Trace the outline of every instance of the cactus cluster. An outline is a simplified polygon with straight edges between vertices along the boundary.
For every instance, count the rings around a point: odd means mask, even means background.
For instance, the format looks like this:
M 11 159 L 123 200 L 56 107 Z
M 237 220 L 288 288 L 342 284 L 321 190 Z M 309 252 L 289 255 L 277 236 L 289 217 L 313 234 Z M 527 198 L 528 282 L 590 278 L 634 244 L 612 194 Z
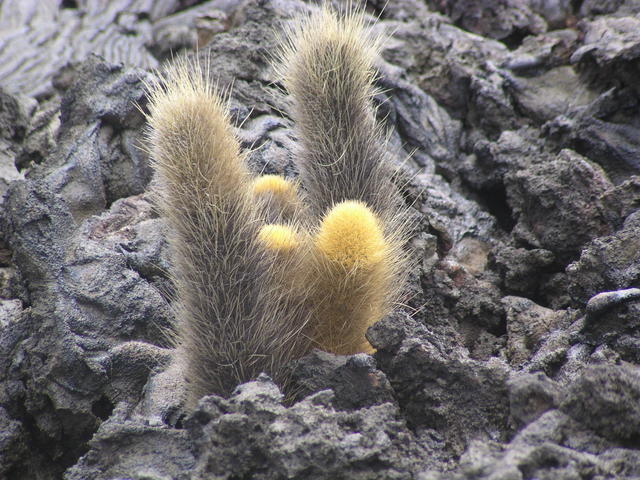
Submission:
M 315 348 L 343 355 L 374 351 L 364 336 L 368 327 L 389 312 L 401 291 L 405 260 L 406 210 L 392 183 L 385 137 L 372 105 L 375 59 L 379 42 L 367 29 L 363 13 L 353 9 L 341 15 L 326 6 L 296 22 L 283 39 L 276 70 L 292 101 L 292 113 L 298 139 L 296 158 L 300 172 L 299 183 L 273 174 L 254 178 L 248 170 L 229 121 L 225 103 L 197 62 L 181 60 L 170 65 L 164 80 L 150 85 L 149 144 L 158 179 L 154 197 L 170 228 L 169 242 L 173 258 L 171 275 L 176 286 L 176 351 L 183 366 L 191 404 L 206 393 L 229 394 L 235 385 L 265 371 L 285 388 L 289 380 L 288 363 Z

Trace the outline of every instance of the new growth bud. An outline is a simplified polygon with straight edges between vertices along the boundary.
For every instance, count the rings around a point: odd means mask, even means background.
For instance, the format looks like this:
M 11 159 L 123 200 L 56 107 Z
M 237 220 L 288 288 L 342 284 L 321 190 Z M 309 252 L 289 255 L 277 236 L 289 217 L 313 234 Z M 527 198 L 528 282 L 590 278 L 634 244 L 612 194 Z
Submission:
M 296 231 L 287 225 L 269 224 L 262 227 L 258 234 L 258 238 L 265 247 L 270 250 L 280 252 L 287 252 L 293 250 L 299 245 L 299 242 Z

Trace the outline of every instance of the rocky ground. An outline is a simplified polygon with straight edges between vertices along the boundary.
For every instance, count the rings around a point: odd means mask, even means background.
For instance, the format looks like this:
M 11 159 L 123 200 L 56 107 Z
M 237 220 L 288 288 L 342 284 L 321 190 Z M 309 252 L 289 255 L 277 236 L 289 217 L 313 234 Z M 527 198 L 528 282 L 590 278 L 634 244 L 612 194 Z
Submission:
M 163 479 L 572 479 L 640 478 L 640 288 L 640 87 L 640 8 L 634 0 L 396 0 L 367 2 L 376 28 L 389 33 L 379 65 L 379 118 L 388 126 L 401 173 L 400 188 L 423 220 L 412 242 L 416 263 L 405 308 L 375 325 L 368 334 L 377 354 L 340 357 L 318 352 L 299 361 L 295 374 L 301 391 L 299 402 L 285 405 L 276 386 L 266 376 L 239 387 L 230 398 L 206 397 L 191 416 L 182 414 L 179 403 L 180 384 L 163 331 L 173 320 L 166 271 L 170 264 L 161 219 L 153 212 L 147 192 L 152 177 L 143 145 L 145 92 L 143 81 L 174 52 L 199 50 L 222 85 L 232 85 L 232 114 L 254 170 L 296 175 L 291 152 L 294 141 L 284 95 L 277 87 L 267 58 L 275 46 L 274 32 L 305 6 L 300 0 L 122 1 L 65 1 L 0 3 L 0 175 L 2 241 L 0 252 L 0 478 L 50 480 Z

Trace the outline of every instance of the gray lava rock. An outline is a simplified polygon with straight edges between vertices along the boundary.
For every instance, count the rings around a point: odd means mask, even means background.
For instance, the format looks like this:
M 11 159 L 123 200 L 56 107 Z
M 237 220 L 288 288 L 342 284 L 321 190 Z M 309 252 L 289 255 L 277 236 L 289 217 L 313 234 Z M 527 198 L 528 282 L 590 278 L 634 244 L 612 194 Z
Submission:
M 15 146 L 18 151 L 14 161 L 15 167 L 21 170 L 26 170 L 32 166 L 43 162 L 45 158 L 49 157 L 51 151 L 55 148 L 57 135 L 60 123 L 59 119 L 60 109 L 60 99 L 55 97 L 38 103 L 32 116 L 24 138 L 20 145 Z
M 2 460 L 0 463 L 0 475 L 7 479 L 20 473 L 19 466 L 22 462 L 22 460 L 29 452 L 26 436 L 21 423 L 11 419 L 5 409 L 0 406 L 0 457 Z
M 529 128 L 522 128 L 517 131 L 507 130 L 502 132 L 496 140 L 492 141 L 482 138 L 475 140 L 471 146 L 472 152 L 459 167 L 459 172 L 463 180 L 474 190 L 491 192 L 495 197 L 500 190 L 503 196 L 507 196 L 504 190 L 504 177 L 511 170 L 518 171 L 531 164 L 537 163 L 543 155 L 543 145 L 539 138 L 535 138 L 537 133 Z M 507 212 L 510 217 L 513 213 Z M 502 201 L 506 203 L 506 198 Z
M 510 391 L 509 403 L 510 413 L 510 422 L 513 428 L 517 430 L 533 422 L 547 411 L 558 407 L 560 400 L 561 388 L 557 383 L 551 380 L 545 375 L 541 373 L 535 374 L 521 374 L 511 378 L 509 383 Z
M 601 292 L 640 286 L 640 212 L 635 212 L 628 217 L 621 229 L 611 235 L 597 238 L 585 246 L 579 259 L 566 268 L 570 283 L 569 290 L 574 300 L 584 305 L 593 296 Z
M 531 249 L 506 247 L 496 251 L 491 259 L 492 262 L 500 273 L 502 284 L 507 292 L 526 294 L 531 296 L 535 296 L 539 290 L 539 286 L 546 274 L 553 271 L 555 258 L 552 252 L 542 249 Z
M 4 195 L 10 183 L 15 180 L 21 178 L 21 176 L 14 162 L 14 158 L 19 150 L 17 146 L 21 143 L 26 135 L 29 125 L 29 117 L 26 106 L 17 98 L 9 94 L 2 88 L 0 88 L 0 195 Z
M 545 19 L 550 28 L 560 28 L 566 25 L 570 18 L 573 11 L 573 6 L 570 0 L 530 0 L 528 3 L 531 10 L 540 15 Z
M 606 463 L 593 454 L 581 451 L 574 446 L 564 444 L 563 435 L 570 434 L 571 436 L 588 435 L 581 426 L 557 410 L 552 410 L 542 415 L 539 419 L 517 434 L 510 443 L 501 445 L 494 442 L 474 442 L 460 460 L 461 471 L 430 477 L 442 480 L 449 479 L 461 480 L 465 479 L 518 480 L 526 478 L 572 480 L 593 477 L 602 477 L 609 471 L 606 467 Z M 617 467 L 621 470 L 628 469 L 632 471 L 636 469 L 632 462 Z
M 238 7 L 237 2 L 230 0 L 219 0 L 196 5 L 192 8 L 182 9 L 170 15 L 160 18 L 152 24 L 151 38 L 145 45 L 154 55 L 157 59 L 168 60 L 178 52 L 183 53 L 195 47 L 203 47 L 214 35 L 226 31 L 231 25 L 230 15 Z
M 605 292 L 597 295 L 590 300 L 587 306 L 587 314 L 586 321 L 582 329 L 583 339 L 586 344 L 595 349 L 602 345 L 608 347 L 622 359 L 634 363 L 640 363 L 640 323 L 638 315 L 640 311 L 640 289 L 636 288 L 611 292 Z
M 191 449 L 191 444 L 187 432 L 163 427 L 145 425 L 127 420 L 121 412 L 116 412 L 109 421 L 103 423 L 89 443 L 91 450 L 66 472 L 64 480 L 108 480 L 116 478 L 125 478 L 138 480 L 149 479 L 167 479 L 186 480 L 191 478 L 188 473 L 194 466 L 194 459 Z
M 352 356 L 338 356 L 320 351 L 316 351 L 298 361 L 294 371 L 296 397 L 301 399 L 315 392 L 332 389 L 335 396 L 332 403 L 337 410 L 351 410 L 375 405 L 383 403 L 395 403 L 394 393 L 384 373 L 377 369 L 375 360 L 367 354 L 359 354 Z
M 435 100 L 420 89 L 401 79 L 397 71 L 382 66 L 383 76 L 379 81 L 381 88 L 389 91 L 389 96 L 383 104 L 387 115 L 387 121 L 394 123 L 401 138 L 415 148 L 419 148 L 422 155 L 415 157 L 415 161 L 421 165 L 429 167 L 432 162 L 450 162 L 459 154 L 460 128 L 460 123 L 450 118 L 448 114 Z M 425 159 L 425 153 L 430 162 Z
M 639 91 L 636 80 L 635 82 L 638 57 L 640 53 L 640 19 L 632 16 L 613 18 L 608 17 L 598 18 L 592 21 L 583 21 L 578 25 L 583 34 L 583 45 L 574 52 L 571 58 L 572 62 L 579 63 L 589 78 L 606 88 L 617 83 L 636 89 L 636 95 Z
M 556 158 L 548 162 L 536 164 L 525 170 L 511 171 L 505 175 L 505 184 L 510 205 L 518 221 L 515 228 L 516 238 L 532 246 L 549 250 L 561 258 L 570 258 L 578 253 L 583 245 L 593 238 L 611 233 L 613 227 L 607 220 L 604 207 L 599 197 L 612 186 L 605 174 L 601 169 L 576 153 L 568 150 L 562 150 Z
M 161 2 L 147 2 L 143 0 L 122 0 L 106 6 L 97 1 L 52 3 L 45 6 L 35 1 L 28 0 L 24 2 L 5 5 L 0 16 L 0 30 L 3 34 L 5 48 L 0 56 L 0 81 L 13 92 L 17 91 L 34 96 L 46 96 L 52 93 L 52 76 L 69 63 L 83 62 L 91 53 L 97 53 L 111 62 L 121 62 L 146 68 L 158 67 L 158 62 L 145 46 L 152 41 L 152 23 L 195 2 L 180 0 L 165 0 Z
M 589 104 L 596 96 L 593 92 L 587 89 L 578 91 L 575 90 L 575 85 L 578 81 L 578 74 L 572 66 L 562 65 L 532 76 L 513 77 L 509 85 L 519 108 L 538 124 L 553 120 L 559 116 L 563 116 L 569 110 Z M 546 58 L 541 63 L 546 66 L 551 62 Z M 517 62 L 525 62 L 524 58 L 518 58 Z
M 577 31 L 570 29 L 554 30 L 541 35 L 526 37 L 518 48 L 509 53 L 502 66 L 510 70 L 521 79 L 538 76 L 561 66 L 569 64 L 569 58 L 575 49 L 579 37 Z M 575 93 L 567 98 L 553 98 L 563 106 L 567 100 L 575 100 Z M 554 108 L 553 104 L 545 98 L 537 98 L 538 103 Z M 563 71 L 569 74 L 569 79 L 573 79 L 573 74 L 564 69 Z M 536 103 L 534 95 L 530 95 L 532 103 Z M 556 3 L 554 0 L 547 3 Z M 523 90 L 521 94 L 527 94 Z
M 85 449 L 84 445 L 102 420 L 108 418 L 116 401 L 137 401 L 151 367 L 160 363 L 152 349 L 143 361 L 137 361 L 139 349 L 129 350 L 118 345 L 130 340 L 161 342 L 163 335 L 158 329 L 169 324 L 169 313 L 165 302 L 155 289 L 127 266 L 125 258 L 116 246 L 118 237 L 131 236 L 129 226 L 149 214 L 150 208 L 147 202 L 129 202 L 127 214 L 122 211 L 123 202 L 114 204 L 113 216 L 106 214 L 101 218 L 92 218 L 81 227 L 76 224 L 63 197 L 54 193 L 47 181 L 26 180 L 12 183 L 5 201 L 5 237 L 27 288 L 31 307 L 24 315 L 19 336 L 12 338 L 5 351 L 12 352 L 12 362 L 6 365 L 3 376 L 12 386 L 4 391 L 3 406 L 19 418 L 26 416 L 33 419 L 35 430 L 30 430 L 30 444 L 39 446 L 33 460 L 15 467 L 27 477 L 40 470 L 51 474 L 70 466 Z
M 622 227 L 624 220 L 633 213 L 640 209 L 640 176 L 633 176 L 605 193 L 602 200 L 607 208 L 611 213 L 612 217 L 612 223 L 618 228 Z
M 433 7 L 445 6 L 443 13 L 447 14 L 457 25 L 464 29 L 483 36 L 509 42 L 511 36 L 516 38 L 531 33 L 540 33 L 546 30 L 546 22 L 530 8 L 529 3 L 515 0 L 498 1 L 458 0 L 444 3 L 433 0 L 429 0 L 428 4 Z
M 623 365 L 602 365 L 589 368 L 575 381 L 561 405 L 561 409 L 575 420 L 580 422 L 601 436 L 617 442 L 637 441 L 640 428 L 640 371 L 637 366 Z
M 320 392 L 289 408 L 281 404 L 282 396 L 275 385 L 265 376 L 257 381 L 241 385 L 227 401 L 217 397 L 205 397 L 186 424 L 195 446 L 197 460 L 192 479 L 228 478 L 231 471 L 236 478 L 270 479 L 293 478 L 323 479 L 329 478 L 382 479 L 410 479 L 421 464 L 420 456 L 426 454 L 411 440 L 412 436 L 400 418 L 396 407 L 387 403 L 350 412 L 336 412 L 332 405 L 333 394 L 328 391 Z
M 561 147 L 571 148 L 600 165 L 615 183 L 624 182 L 631 175 L 637 174 L 640 168 L 635 152 L 639 147 L 638 138 L 640 130 L 635 117 L 638 106 L 638 96 L 628 88 L 613 88 L 601 94 L 586 106 L 574 108 L 546 123 L 542 128 L 550 139 Z
M 543 338 L 550 332 L 566 325 L 570 315 L 564 311 L 555 311 L 542 307 L 527 299 L 518 297 L 508 296 L 501 299 L 505 306 L 507 318 L 507 355 L 512 365 L 518 366 L 527 361 L 538 348 Z
M 398 401 L 407 418 L 409 426 L 416 431 L 433 429 L 441 434 L 454 452 L 462 453 L 471 439 L 499 440 L 505 438 L 508 430 L 508 368 L 503 363 L 493 359 L 486 363 L 473 360 L 467 357 L 462 349 L 451 349 L 446 338 L 435 333 L 409 319 L 396 316 L 380 321 L 370 328 L 367 337 L 377 351 L 376 358 L 381 369 L 387 376 L 397 395 Z
M 613 14 L 613 16 L 624 16 L 640 12 L 640 6 L 633 0 L 585 0 L 581 5 L 579 11 L 580 15 L 588 17 L 605 14 Z
M 141 70 L 127 71 L 120 65 L 108 64 L 93 55 L 78 68 L 76 79 L 62 98 L 57 149 L 48 160 L 47 169 L 37 169 L 29 178 L 40 180 L 44 176 L 58 194 L 62 195 L 77 221 L 100 212 L 109 204 L 119 198 L 142 193 L 151 179 L 151 173 L 146 156 L 139 148 L 142 143 L 141 128 L 143 124 L 143 116 L 136 106 L 145 102 L 143 81 L 148 75 Z M 50 166 L 65 167 L 50 171 Z
M 640 299 L 640 289 L 636 288 L 632 288 L 630 289 L 620 290 L 612 292 L 603 292 L 591 298 L 586 306 L 587 318 L 591 319 L 595 319 L 608 310 L 618 305 L 631 301 Z
M 508 51 L 503 44 L 476 36 L 453 26 L 448 18 L 433 14 L 412 22 L 390 23 L 395 30 L 393 36 L 383 47 L 382 54 L 385 60 L 392 64 L 403 68 L 413 83 L 430 95 L 455 119 L 463 119 L 474 125 L 504 129 L 517 125 L 517 118 L 510 102 L 502 88 L 502 78 L 494 66 L 503 63 Z M 483 107 L 489 107 L 491 111 L 485 111 Z
M 634 478 L 640 472 L 638 461 L 640 457 L 635 448 L 621 445 L 626 441 L 637 438 L 638 367 L 608 365 L 589 368 L 573 382 L 565 386 L 552 382 L 543 375 L 527 375 L 516 377 L 510 384 L 513 421 L 526 423 L 508 443 L 474 441 L 461 458 L 459 470 L 442 474 L 432 471 L 423 473 L 421 479 L 517 479 L 530 478 L 553 479 L 598 478 Z

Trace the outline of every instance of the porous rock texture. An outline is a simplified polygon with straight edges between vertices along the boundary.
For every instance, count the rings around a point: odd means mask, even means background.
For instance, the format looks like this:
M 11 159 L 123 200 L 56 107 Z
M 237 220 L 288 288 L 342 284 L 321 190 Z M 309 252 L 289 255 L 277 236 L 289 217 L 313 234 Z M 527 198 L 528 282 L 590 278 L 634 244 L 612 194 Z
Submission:
M 501 0 L 375 0 L 367 3 L 374 29 L 389 33 L 379 65 L 378 115 L 387 127 L 400 170 L 399 188 L 420 219 L 411 246 L 415 260 L 405 304 L 370 329 L 367 336 L 378 352 L 343 358 L 317 351 L 296 365 L 297 402 L 284 402 L 279 390 L 265 375 L 238 387 L 229 399 L 207 396 L 190 415 L 182 412 L 180 366 L 175 364 L 164 332 L 173 322 L 164 221 L 156 215 L 147 194 L 152 178 L 143 138 L 144 83 L 173 52 L 195 52 L 211 66 L 211 75 L 223 86 L 230 86 L 232 115 L 254 171 L 296 176 L 292 153 L 295 140 L 285 98 L 269 65 L 277 31 L 297 13 L 313 6 L 300 0 L 121 1 L 104 3 L 96 0 L 0 2 L 0 221 L 0 478 L 33 480 L 182 479 L 607 479 L 640 478 L 640 177 L 640 91 L 637 80 L 640 57 L 640 10 L 635 1 Z

